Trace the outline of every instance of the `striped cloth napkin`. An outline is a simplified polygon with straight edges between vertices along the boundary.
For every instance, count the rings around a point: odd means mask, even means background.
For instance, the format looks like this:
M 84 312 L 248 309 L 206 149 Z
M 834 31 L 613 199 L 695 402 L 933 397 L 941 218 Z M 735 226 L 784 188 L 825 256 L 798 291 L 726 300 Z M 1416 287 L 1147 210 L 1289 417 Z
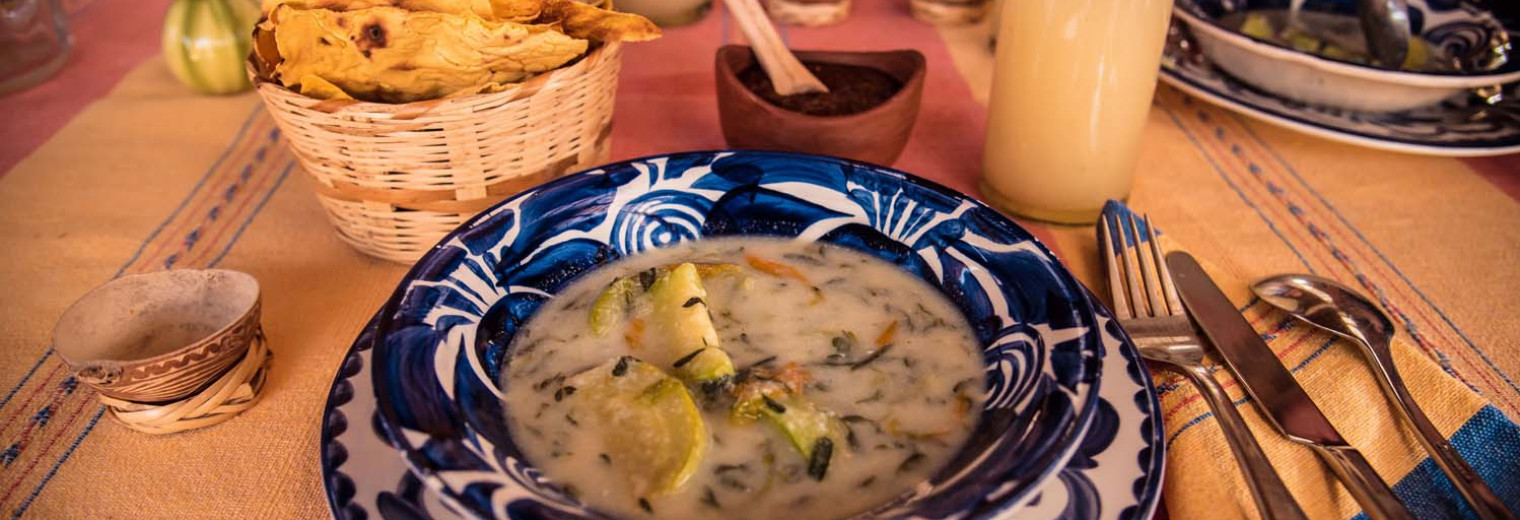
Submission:
M 1362 452 L 1418 520 L 1476 518 L 1458 493 L 1419 444 L 1411 427 L 1405 425 L 1379 387 L 1370 365 L 1356 346 L 1305 324 L 1253 296 L 1248 283 L 1272 273 L 1227 272 L 1200 258 L 1206 269 L 1346 439 Z M 1241 473 L 1217 424 L 1197 390 L 1179 376 L 1152 364 L 1152 375 L 1159 390 L 1169 451 L 1163 494 L 1171 520 L 1218 520 L 1259 517 Z M 1440 365 L 1408 340 L 1408 331 L 1401 329 L 1393 345 L 1394 359 L 1416 400 L 1439 429 L 1513 511 L 1520 511 L 1520 427 L 1464 384 L 1444 372 Z M 1223 385 L 1271 461 L 1310 519 L 1367 518 L 1355 500 L 1308 448 L 1289 441 L 1274 429 L 1218 359 L 1209 359 L 1215 378 Z M 1186 249 L 1166 235 L 1160 236 L 1163 250 Z M 1105 212 L 1130 213 L 1122 203 L 1111 202 Z M 1228 265 L 1249 265 L 1249 259 L 1234 259 Z M 1339 280 L 1354 286 L 1356 280 Z

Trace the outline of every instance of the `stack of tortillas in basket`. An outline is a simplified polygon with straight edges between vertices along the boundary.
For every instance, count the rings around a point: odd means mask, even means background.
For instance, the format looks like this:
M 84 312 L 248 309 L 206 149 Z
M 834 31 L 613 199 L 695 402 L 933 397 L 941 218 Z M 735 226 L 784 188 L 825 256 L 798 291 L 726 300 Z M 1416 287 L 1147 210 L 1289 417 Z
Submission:
M 480 211 L 524 189 L 564 174 L 606 163 L 610 153 L 612 114 L 623 42 L 649 41 L 661 36 L 658 27 L 640 16 L 610 11 L 611 1 L 535 0 L 266 0 L 249 65 L 258 91 L 313 183 L 317 196 L 342 239 L 368 255 L 403 262 L 415 260 L 449 232 Z

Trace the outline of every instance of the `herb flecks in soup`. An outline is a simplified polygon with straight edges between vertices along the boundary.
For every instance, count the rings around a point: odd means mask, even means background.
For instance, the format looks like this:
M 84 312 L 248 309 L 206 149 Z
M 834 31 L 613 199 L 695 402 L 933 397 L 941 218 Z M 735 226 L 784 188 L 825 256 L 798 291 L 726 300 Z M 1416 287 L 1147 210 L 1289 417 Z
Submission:
M 885 261 L 843 248 L 779 240 L 720 239 L 662 249 L 619 262 L 579 280 L 546 305 L 515 338 L 503 383 L 511 433 L 531 464 L 590 506 L 623 518 L 821 520 L 844 517 L 886 504 L 926 481 L 952 458 L 969 436 L 984 397 L 984 370 L 974 335 L 958 311 L 931 286 Z

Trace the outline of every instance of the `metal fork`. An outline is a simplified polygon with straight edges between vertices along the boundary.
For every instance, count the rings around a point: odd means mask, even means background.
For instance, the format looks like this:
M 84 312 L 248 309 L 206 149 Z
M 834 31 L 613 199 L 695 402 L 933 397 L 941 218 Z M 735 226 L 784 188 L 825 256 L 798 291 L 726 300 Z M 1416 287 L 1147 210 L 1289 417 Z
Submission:
M 1239 462 L 1249 489 L 1263 518 L 1270 520 L 1308 520 L 1287 489 L 1220 384 L 1214 379 L 1203 361 L 1205 356 L 1213 347 L 1200 339 L 1180 300 L 1153 229 L 1147 217 L 1138 222 L 1129 212 L 1106 212 L 1098 225 L 1099 241 L 1107 270 L 1114 311 L 1120 323 L 1129 333 L 1145 359 L 1163 364 L 1187 377 L 1198 389 L 1217 419 L 1231 450 Z

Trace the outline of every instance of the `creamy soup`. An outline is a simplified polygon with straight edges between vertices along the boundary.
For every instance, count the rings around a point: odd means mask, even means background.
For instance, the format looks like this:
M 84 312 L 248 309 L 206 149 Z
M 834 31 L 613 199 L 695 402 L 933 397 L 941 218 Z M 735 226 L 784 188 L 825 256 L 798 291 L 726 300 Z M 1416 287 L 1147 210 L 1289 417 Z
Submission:
M 960 313 L 935 288 L 882 260 L 843 248 L 770 239 L 720 239 L 662 249 L 613 264 L 576 282 L 548 303 L 515 338 L 503 381 L 511 433 L 528 461 L 586 504 L 620 518 L 834 520 L 890 503 L 940 470 L 968 438 L 984 396 L 984 371 L 975 337 Z

